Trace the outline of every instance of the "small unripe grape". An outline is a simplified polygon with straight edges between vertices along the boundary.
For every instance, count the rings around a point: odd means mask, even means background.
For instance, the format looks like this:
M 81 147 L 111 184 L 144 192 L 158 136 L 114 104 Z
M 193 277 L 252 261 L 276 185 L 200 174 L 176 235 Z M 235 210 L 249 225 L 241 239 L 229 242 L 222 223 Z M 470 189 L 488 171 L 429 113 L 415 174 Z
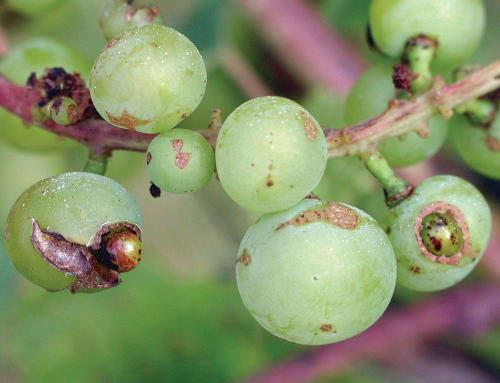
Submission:
M 98 25 L 101 32 L 106 41 L 109 41 L 119 34 L 128 30 L 134 27 L 151 24 L 162 25 L 162 20 L 157 8 L 152 6 L 135 9 L 129 0 L 109 0 L 104 3 L 99 13 L 98 20 Z
M 230 114 L 223 124 L 217 139 L 215 156 L 218 176 L 225 191 L 234 201 L 248 209 L 260 212 L 270 212 L 282 210 L 292 206 L 308 195 L 318 185 L 326 166 L 326 142 L 323 131 L 312 115 L 300 105 L 288 99 L 279 97 L 262 97 L 247 101 Z
M 16 269 L 28 280 L 50 291 L 57 291 L 69 288 L 72 292 L 82 290 L 98 290 L 114 286 L 120 282 L 118 274 L 99 261 L 98 253 L 102 254 L 106 247 L 106 241 L 101 240 L 112 230 L 121 227 L 129 229 L 134 233 L 136 239 L 140 240 L 142 223 L 139 209 L 132 195 L 122 186 L 115 181 L 99 175 L 81 172 L 75 172 L 48 178 L 37 183 L 28 189 L 18 198 L 10 212 L 5 233 L 6 249 Z M 121 254 L 117 260 L 109 259 L 111 263 L 125 264 Z M 136 240 L 134 248 L 136 251 L 129 252 L 134 259 L 139 251 Z
M 198 133 L 190 130 L 182 129 L 172 129 L 157 135 L 151 142 L 148 148 L 147 155 L 147 167 L 148 173 L 153 183 L 161 189 L 173 193 L 186 193 L 195 191 L 202 188 L 210 179 L 214 171 L 215 163 L 214 153 L 210 145 L 206 139 Z
M 80 115 L 80 110 L 78 106 L 74 100 L 68 97 L 58 97 L 50 101 L 47 107 L 49 108 L 50 116 L 55 123 L 61 125 L 70 125 L 74 124 L 79 121 Z
M 438 66 L 444 69 L 448 69 L 459 66 L 469 57 L 478 46 L 484 31 L 486 16 L 483 0 L 372 0 L 370 8 L 369 22 L 371 34 L 377 48 L 384 53 L 392 57 L 398 58 L 402 56 L 404 47 L 409 38 L 422 34 L 437 40 L 437 47 L 435 61 Z
M 315 345 L 337 342 L 360 333 L 374 323 L 386 309 L 392 297 L 396 278 L 396 267 L 393 249 L 389 240 L 375 220 L 359 209 L 343 204 L 311 199 L 305 199 L 287 210 L 263 215 L 249 228 L 239 247 L 236 268 L 236 274 L 239 292 L 246 307 L 251 314 L 264 328 L 280 338 L 300 344 Z
M 475 267 L 485 251 L 491 231 L 491 213 L 485 199 L 475 187 L 466 181 L 454 176 L 436 176 L 425 180 L 415 187 L 412 194 L 387 212 L 381 221 L 381 225 L 386 231 L 393 245 L 397 261 L 397 282 L 409 288 L 419 291 L 434 291 L 444 289 L 454 285 L 466 277 Z
M 90 79 L 90 91 L 93 103 L 100 115 L 107 121 L 117 126 L 145 133 L 158 133 L 172 128 L 189 115 L 199 104 L 204 94 L 206 85 L 206 70 L 204 62 L 198 50 L 188 38 L 173 29 L 158 25 L 143 25 L 121 33 L 106 45 L 97 58 L 92 69 Z

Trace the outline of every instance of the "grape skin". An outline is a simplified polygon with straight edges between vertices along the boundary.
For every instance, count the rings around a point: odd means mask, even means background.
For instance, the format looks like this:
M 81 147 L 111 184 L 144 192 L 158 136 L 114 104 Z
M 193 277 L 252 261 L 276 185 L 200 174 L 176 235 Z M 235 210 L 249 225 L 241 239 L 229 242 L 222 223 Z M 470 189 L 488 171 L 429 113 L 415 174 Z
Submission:
M 312 116 L 301 105 L 285 98 L 271 96 L 253 99 L 238 107 L 225 121 L 218 135 L 215 154 L 218 176 L 225 191 L 234 201 L 248 209 L 263 213 L 283 210 L 297 203 L 309 194 L 320 181 L 326 166 L 326 142 L 322 129 Z
M 384 53 L 395 58 L 401 58 L 407 40 L 419 34 L 424 34 L 437 40 L 438 46 L 434 63 L 441 69 L 450 69 L 463 63 L 473 52 L 477 48 L 484 32 L 486 17 L 483 0 L 371 0 L 369 20 L 371 33 L 376 46 Z
M 172 128 L 189 115 L 199 104 L 204 94 L 206 85 L 206 68 L 200 53 L 189 39 L 173 29 L 158 25 L 144 25 L 129 30 L 119 35 L 106 45 L 97 58 L 92 69 L 90 79 L 90 91 L 93 103 L 101 116 L 107 121 L 117 126 L 145 133 L 158 133 Z
M 214 171 L 215 163 L 214 153 L 210 145 L 205 138 L 198 133 L 190 130 L 182 129 L 172 129 L 156 136 L 151 142 L 148 148 L 147 157 L 147 167 L 148 173 L 153 183 L 162 189 L 171 193 L 186 193 L 195 191 L 201 189 L 210 179 Z
M 397 261 L 397 283 L 417 291 L 436 291 L 450 287 L 462 280 L 473 270 L 485 251 L 491 231 L 491 213 L 485 199 L 475 187 L 466 181 L 454 176 L 443 175 L 429 178 L 417 185 L 412 194 L 399 204 L 389 210 L 381 220 L 380 224 L 387 233 L 393 245 Z M 427 205 L 437 201 L 447 203 L 459 209 L 465 218 L 469 232 L 471 247 L 469 253 L 475 255 L 461 258 L 458 265 L 445 264 L 433 261 L 425 257 L 420 251 L 414 231 L 414 223 L 421 210 Z
M 245 305 L 254 318 L 267 330 L 279 337 L 295 343 L 315 345 L 337 342 L 355 335 L 372 325 L 386 309 L 392 296 L 396 278 L 396 268 L 394 254 L 390 241 L 375 220 L 362 211 L 348 205 L 310 199 L 306 199 L 289 209 L 280 212 L 263 215 L 249 228 L 239 247 L 236 274 L 239 292 Z M 329 208 L 330 216 L 323 214 Z M 317 219 L 316 212 L 322 217 Z

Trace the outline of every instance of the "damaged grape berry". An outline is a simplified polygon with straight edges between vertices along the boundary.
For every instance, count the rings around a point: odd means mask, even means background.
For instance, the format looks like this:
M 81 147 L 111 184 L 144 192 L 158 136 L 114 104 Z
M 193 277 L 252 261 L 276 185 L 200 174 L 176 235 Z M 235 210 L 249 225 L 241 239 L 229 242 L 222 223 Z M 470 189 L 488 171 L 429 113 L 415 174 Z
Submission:
M 5 233 L 6 248 L 10 258 L 16 268 L 25 278 L 49 291 L 57 291 L 68 289 L 72 292 L 97 291 L 115 286 L 120 283 L 119 273 L 131 270 L 138 264 L 141 258 L 141 216 L 137 203 L 129 192 L 117 182 L 106 177 L 90 173 L 76 172 L 48 178 L 37 183 L 28 189 L 18 198 L 10 212 Z
M 356 335 L 371 326 L 384 312 L 392 297 L 396 280 L 396 263 L 394 253 L 389 239 L 374 219 L 364 212 L 348 205 L 309 198 L 286 210 L 261 216 L 248 230 L 241 243 L 236 264 L 236 275 L 239 292 L 246 307 L 252 315 L 266 330 L 279 337 L 295 343 L 310 345 L 317 345 L 337 342 Z

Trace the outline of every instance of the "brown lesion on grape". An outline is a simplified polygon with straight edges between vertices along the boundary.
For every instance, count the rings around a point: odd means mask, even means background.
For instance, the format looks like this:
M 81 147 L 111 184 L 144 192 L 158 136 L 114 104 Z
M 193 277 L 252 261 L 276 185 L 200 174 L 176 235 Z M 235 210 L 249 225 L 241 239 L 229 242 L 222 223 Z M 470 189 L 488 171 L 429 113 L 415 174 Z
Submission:
M 104 48 L 105 49 L 107 49 L 111 47 L 120 41 L 120 39 L 121 38 L 117 37 L 115 38 L 114 38 L 110 41 L 108 42 Z
M 172 140 L 172 144 L 175 151 L 176 151 L 177 155 L 176 154 L 175 164 L 178 168 L 182 170 L 183 169 L 188 165 L 190 153 L 183 153 L 181 152 L 183 145 L 183 140 L 179 139 L 175 139 L 177 140 Z
M 113 228 L 126 228 L 133 232 L 139 242 L 141 239 L 141 230 L 138 226 L 125 222 L 120 222 L 102 226 L 100 230 L 97 232 L 92 246 L 87 246 L 72 242 L 66 239 L 62 234 L 41 228 L 38 222 L 32 218 L 32 233 L 30 238 L 34 248 L 46 263 L 60 271 L 76 277 L 75 283 L 67 288 L 73 293 L 77 293 L 82 287 L 86 292 L 90 289 L 105 289 L 113 287 L 121 283 L 118 272 L 104 263 L 98 257 L 99 252 L 102 251 L 102 237 L 109 233 Z
M 320 330 L 324 332 L 328 332 L 332 330 L 332 325 L 330 324 L 325 324 L 320 327 Z
M 147 165 L 149 165 L 152 159 L 152 156 L 150 152 L 148 150 L 146 158 L 147 162 Z
M 130 115 L 127 111 L 128 110 L 124 110 L 122 116 L 120 117 L 116 117 L 112 115 L 108 112 L 106 110 L 106 114 L 108 118 L 111 123 L 122 127 L 127 129 L 134 130 L 135 130 L 136 126 L 140 125 L 144 125 L 149 123 L 152 121 L 150 120 L 141 120 L 134 117 Z
M 317 220 L 324 220 L 334 225 L 347 229 L 355 229 L 361 220 L 354 210 L 351 209 L 344 205 L 329 201 L 323 210 L 312 210 L 301 213 L 290 221 L 281 224 L 276 230 L 282 229 L 288 226 L 301 226 Z
M 304 111 L 301 111 L 301 115 L 304 121 L 304 126 L 306 133 L 307 137 L 310 141 L 314 141 L 316 139 L 317 133 L 317 128 L 314 123 L 310 120 Z
M 420 268 L 417 266 L 413 266 L 409 269 L 412 273 L 416 273 L 416 274 L 420 273 Z
M 244 249 L 241 256 L 237 259 L 236 263 L 241 263 L 246 266 L 247 266 L 250 264 L 251 260 L 250 254 L 248 253 L 246 249 Z
M 414 222 L 414 231 L 417 244 L 423 256 L 432 261 L 443 264 L 454 265 L 452 266 L 458 265 L 461 259 L 468 256 L 472 259 L 476 257 L 480 250 L 472 251 L 472 247 L 469 230 L 463 213 L 456 207 L 450 204 L 440 201 L 436 201 L 427 205 L 422 208 Z M 456 222 L 459 230 L 461 231 L 463 243 L 459 250 L 453 255 L 436 255 L 427 249 L 423 241 L 421 233 L 424 228 L 422 221 L 431 214 L 436 214 L 436 213 L 452 219 Z

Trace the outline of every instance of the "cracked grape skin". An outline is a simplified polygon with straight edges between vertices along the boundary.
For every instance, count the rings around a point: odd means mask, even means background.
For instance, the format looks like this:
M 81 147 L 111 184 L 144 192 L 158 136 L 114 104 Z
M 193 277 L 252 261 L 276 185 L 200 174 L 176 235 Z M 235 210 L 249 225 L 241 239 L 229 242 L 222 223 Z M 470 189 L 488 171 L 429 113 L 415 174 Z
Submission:
M 224 123 L 218 135 L 215 152 L 217 173 L 225 192 L 237 203 L 248 209 L 263 213 L 278 211 L 291 207 L 309 194 L 318 184 L 325 170 L 327 155 L 326 142 L 323 131 L 312 115 L 296 102 L 282 97 L 268 96 L 247 101 L 230 114 Z
M 280 212 L 263 215 L 249 228 L 240 245 L 236 270 L 238 288 L 244 304 L 254 318 L 267 330 L 276 336 L 295 343 L 310 345 L 319 345 L 337 342 L 358 334 L 370 326 L 382 315 L 392 298 L 396 279 L 396 268 L 394 254 L 390 241 L 375 220 L 359 209 L 346 205 L 311 199 L 306 199 L 291 208 Z M 315 219 L 296 225 L 290 222 L 305 213 L 306 217 L 313 211 L 321 211 L 329 206 L 342 212 L 336 225 L 326 219 Z M 343 227 L 343 217 L 352 222 L 353 216 L 357 221 L 354 228 Z
M 398 270 L 397 275 L 397 282 L 406 287 L 418 291 L 438 291 L 452 286 L 465 278 L 474 268 L 478 263 L 486 248 L 491 231 L 491 212 L 485 199 L 475 187 L 466 181 L 454 176 L 443 175 L 429 178 L 417 185 L 411 195 L 387 212 L 380 222 L 381 226 L 387 233 L 393 245 L 396 256 Z M 462 213 L 467 223 L 471 245 L 469 254 L 475 254 L 474 258 L 468 255 L 460 259 L 458 265 L 444 264 L 428 259 L 422 253 L 418 245 L 414 228 L 414 222 L 424 206 L 437 201 L 457 207 Z
M 145 25 L 128 30 L 120 34 L 106 45 L 97 58 L 92 69 L 90 79 L 90 92 L 93 103 L 100 115 L 107 121 L 117 126 L 145 133 L 159 133 L 175 126 L 190 114 L 200 103 L 206 89 L 206 68 L 200 53 L 195 46 L 187 37 L 168 27 L 157 25 Z
M 23 192 L 13 206 L 9 215 L 5 236 L 6 248 L 10 258 L 17 270 L 29 281 L 50 291 L 59 291 L 72 285 L 77 277 L 65 273 L 49 265 L 34 248 L 31 239 L 33 218 L 37 221 L 41 228 L 61 234 L 67 241 L 90 247 L 96 238 L 96 234 L 104 225 L 125 222 L 142 228 L 142 221 L 139 208 L 133 197 L 122 185 L 106 177 L 90 173 L 74 172 L 51 177 L 38 182 Z
M 460 65 L 470 56 L 479 45 L 485 28 L 486 16 L 483 0 L 372 0 L 370 7 L 369 22 L 371 34 L 377 48 L 389 57 L 400 58 L 403 54 L 404 47 L 408 39 L 421 33 L 437 40 L 438 45 L 434 62 L 437 69 L 451 69 Z
M 192 192 L 201 189 L 210 179 L 214 171 L 215 163 L 214 153 L 209 143 L 203 136 L 196 132 L 185 129 L 172 129 L 157 135 L 151 142 L 148 148 L 147 155 L 147 171 L 153 183 L 161 189 L 171 193 L 179 194 Z

